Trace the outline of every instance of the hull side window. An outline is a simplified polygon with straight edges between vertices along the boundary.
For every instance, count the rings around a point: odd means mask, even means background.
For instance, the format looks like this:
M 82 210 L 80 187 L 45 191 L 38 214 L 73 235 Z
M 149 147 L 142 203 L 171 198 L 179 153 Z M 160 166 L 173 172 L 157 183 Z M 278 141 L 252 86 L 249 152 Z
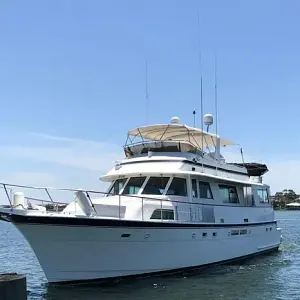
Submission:
M 170 220 L 174 220 L 174 211 L 169 209 L 155 209 L 150 218 L 151 219 L 157 219 Z

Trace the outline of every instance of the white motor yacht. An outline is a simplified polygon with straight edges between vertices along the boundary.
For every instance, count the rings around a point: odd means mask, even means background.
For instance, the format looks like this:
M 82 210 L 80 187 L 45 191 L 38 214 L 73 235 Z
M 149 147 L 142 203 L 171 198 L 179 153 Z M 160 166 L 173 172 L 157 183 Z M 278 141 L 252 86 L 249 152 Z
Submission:
M 169 124 L 159 124 L 140 127 L 129 131 L 124 149 L 125 155 L 124 159 L 116 162 L 112 169 L 100 179 L 110 184 L 107 191 L 95 197 L 90 196 L 97 191 L 87 191 L 79 189 L 56 189 L 73 192 L 73 201 L 59 207 L 50 195 L 53 188 L 23 186 L 24 192 L 9 193 L 8 190 L 19 186 L 3 183 L 10 204 L 0 206 L 0 219 L 13 223 L 29 243 L 50 283 L 59 283 L 118 278 L 129 276 L 141 276 L 179 271 L 227 262 L 277 250 L 281 241 L 281 230 L 277 225 L 270 199 L 270 187 L 262 182 L 262 175 L 268 170 L 265 165 L 253 163 L 227 163 L 221 154 L 221 148 L 234 143 L 206 131 L 182 124 L 175 116 Z M 46 205 L 33 204 L 32 198 L 25 196 L 28 188 L 43 190 L 50 196 L 50 203 Z M 212 123 L 211 117 L 206 115 L 206 122 Z

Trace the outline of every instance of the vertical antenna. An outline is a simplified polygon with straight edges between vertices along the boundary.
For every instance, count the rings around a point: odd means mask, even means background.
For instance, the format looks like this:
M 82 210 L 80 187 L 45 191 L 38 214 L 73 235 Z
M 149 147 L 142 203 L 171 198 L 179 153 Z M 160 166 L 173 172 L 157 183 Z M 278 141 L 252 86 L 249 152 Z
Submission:
M 215 158 L 218 162 L 220 158 L 220 141 L 218 137 L 218 110 L 217 85 L 217 56 L 215 52 L 215 108 L 216 126 L 216 137 L 215 154 Z M 218 175 L 218 166 L 216 166 L 216 171 Z
M 146 124 L 148 124 L 149 115 L 148 100 L 148 67 L 147 58 L 146 60 L 146 64 L 145 68 L 146 66 L 145 73 L 145 82 L 146 80 L 145 90 L 146 106 Z
M 215 52 L 215 108 L 216 124 L 216 137 L 218 134 L 218 106 L 217 89 L 217 56 Z
M 194 124 L 194 129 L 195 127 L 195 122 L 196 110 L 193 110 L 193 114 Z
M 200 106 L 201 124 L 201 129 L 203 133 L 204 128 L 203 117 L 203 89 L 202 66 L 202 58 L 201 47 L 200 30 L 200 24 L 199 11 L 198 14 L 198 33 L 199 51 L 199 59 L 200 77 Z M 203 150 L 203 134 L 202 134 L 202 138 L 201 145 L 202 149 L 200 150 Z

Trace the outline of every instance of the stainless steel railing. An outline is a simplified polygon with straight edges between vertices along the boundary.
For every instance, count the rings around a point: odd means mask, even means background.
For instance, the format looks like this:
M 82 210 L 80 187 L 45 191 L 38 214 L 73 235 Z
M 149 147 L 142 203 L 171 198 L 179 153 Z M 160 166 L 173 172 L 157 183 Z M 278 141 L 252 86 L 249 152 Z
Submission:
M 190 202 L 187 200 L 168 199 L 155 197 L 134 195 L 114 195 L 110 193 L 92 190 L 88 190 L 67 188 L 41 187 L 3 183 L 0 182 L 0 188 L 3 188 L 10 205 L 13 209 L 12 196 L 15 190 L 24 192 L 24 197 L 28 203 L 32 203 L 36 202 L 47 208 L 51 211 L 59 212 L 71 202 L 75 199 L 74 193 L 80 191 L 85 193 L 94 208 L 90 195 L 91 194 L 101 195 L 103 198 L 107 196 L 114 196 L 118 197 L 118 205 L 117 212 L 115 218 L 124 219 L 122 209 L 128 198 L 139 200 L 141 203 L 141 207 L 139 220 L 150 220 L 149 211 L 149 203 L 154 202 L 159 202 L 155 205 L 156 209 L 160 209 L 160 220 L 164 221 L 163 212 L 164 209 L 173 209 L 174 220 L 178 220 L 178 215 L 180 212 L 181 216 L 180 221 L 182 221 L 182 216 L 186 216 L 183 221 L 193 222 L 194 221 L 199 222 L 202 208 L 210 206 L 210 214 L 214 215 L 214 207 L 219 206 L 224 206 L 228 207 L 228 204 L 225 205 L 214 203 L 215 204 L 199 202 Z M 68 199 L 57 194 L 64 192 L 72 193 L 72 197 Z M 37 192 L 38 195 L 27 195 L 25 191 L 26 190 L 33 192 Z M 55 201 L 58 197 L 64 201 Z M 241 205 L 231 205 L 234 207 L 241 207 Z M 103 216 L 98 214 L 95 209 L 96 214 L 100 217 Z M 57 193 L 56 197 L 53 195 Z

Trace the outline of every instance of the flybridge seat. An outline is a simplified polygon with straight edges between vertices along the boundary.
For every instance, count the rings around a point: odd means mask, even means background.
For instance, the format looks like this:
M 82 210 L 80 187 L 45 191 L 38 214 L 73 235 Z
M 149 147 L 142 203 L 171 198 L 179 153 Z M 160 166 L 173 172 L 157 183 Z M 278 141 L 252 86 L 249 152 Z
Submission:
M 124 151 L 127 158 L 128 158 L 145 154 L 148 154 L 148 152 L 174 152 L 191 153 L 201 155 L 203 155 L 203 152 L 198 149 L 193 145 L 188 142 L 170 141 L 146 141 L 133 145 L 128 145 L 124 147 Z
M 247 170 L 249 176 L 258 177 L 262 176 L 263 175 L 268 172 L 268 168 L 266 164 L 254 163 L 230 163 L 230 164 L 238 166 L 245 167 Z

